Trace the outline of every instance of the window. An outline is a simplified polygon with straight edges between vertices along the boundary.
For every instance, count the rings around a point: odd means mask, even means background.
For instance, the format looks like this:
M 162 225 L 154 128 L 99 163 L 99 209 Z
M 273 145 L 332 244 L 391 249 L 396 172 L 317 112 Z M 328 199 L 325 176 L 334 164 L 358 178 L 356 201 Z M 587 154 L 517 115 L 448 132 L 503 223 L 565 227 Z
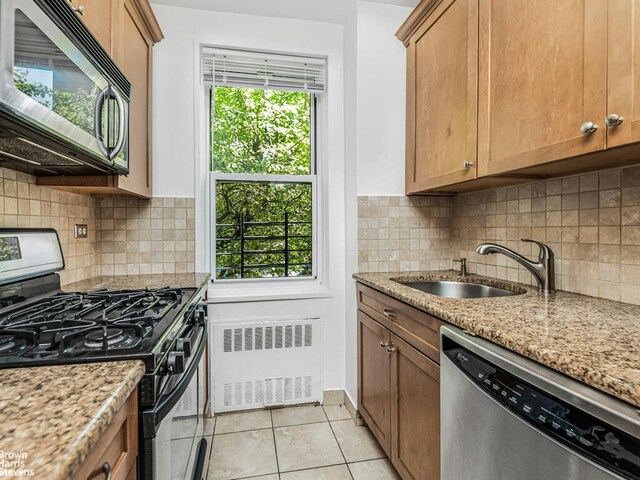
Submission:
M 317 199 L 316 191 L 317 179 L 315 134 L 317 93 L 324 90 L 324 62 L 318 69 L 318 60 L 282 58 L 271 56 L 218 51 L 212 54 L 211 63 L 205 55 L 205 79 L 208 65 L 211 79 L 210 101 L 211 142 L 210 149 L 212 180 L 212 219 L 214 272 L 216 280 L 279 278 L 307 278 L 316 276 Z

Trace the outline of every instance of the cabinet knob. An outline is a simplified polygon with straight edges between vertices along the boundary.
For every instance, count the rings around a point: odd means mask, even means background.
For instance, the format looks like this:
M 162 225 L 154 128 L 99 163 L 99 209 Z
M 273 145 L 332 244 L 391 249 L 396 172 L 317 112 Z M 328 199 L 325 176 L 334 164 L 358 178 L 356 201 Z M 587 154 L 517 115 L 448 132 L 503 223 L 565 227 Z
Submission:
M 466 161 L 463 163 L 463 167 L 466 169 L 468 169 L 474 166 L 474 162 Z
M 390 345 L 386 347 L 386 350 L 388 354 L 392 354 L 397 351 L 398 351 L 398 348 L 391 345 Z
M 624 120 L 624 117 L 616 114 L 609 114 L 605 119 L 605 124 L 609 127 L 616 127 L 622 124 Z
M 390 345 L 381 341 L 380 343 L 380 347 L 384 349 L 388 348 L 389 346 Z
M 598 125 L 593 123 L 594 122 L 585 122 L 581 125 L 580 129 L 581 133 L 586 134 L 590 134 L 594 133 L 598 130 L 599 126 Z

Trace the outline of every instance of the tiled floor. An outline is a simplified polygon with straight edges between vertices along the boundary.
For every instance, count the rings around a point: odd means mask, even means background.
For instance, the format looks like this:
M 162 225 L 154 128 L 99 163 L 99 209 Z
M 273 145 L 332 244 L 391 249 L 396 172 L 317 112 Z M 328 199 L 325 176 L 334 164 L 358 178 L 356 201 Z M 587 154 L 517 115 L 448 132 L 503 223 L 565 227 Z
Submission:
M 268 411 L 257 411 L 219 415 L 214 419 L 213 434 L 208 440 L 212 447 L 208 468 L 208 480 L 254 479 L 259 480 L 395 480 L 400 479 L 367 428 L 355 426 L 344 406 L 301 406 Z

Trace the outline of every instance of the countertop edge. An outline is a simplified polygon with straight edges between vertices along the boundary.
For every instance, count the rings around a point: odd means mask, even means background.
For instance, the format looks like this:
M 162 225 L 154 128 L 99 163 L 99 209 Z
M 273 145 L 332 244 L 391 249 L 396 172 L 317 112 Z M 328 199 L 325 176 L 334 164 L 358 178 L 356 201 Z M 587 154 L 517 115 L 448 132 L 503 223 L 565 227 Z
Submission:
M 509 339 L 509 330 L 505 329 L 490 328 L 482 325 L 477 321 L 465 318 L 464 314 L 453 314 L 438 308 L 431 308 L 427 305 L 418 303 L 414 298 L 392 289 L 371 278 L 367 278 L 367 274 L 356 273 L 351 276 L 355 281 L 389 296 L 410 306 L 458 327 L 468 331 L 551 369 L 583 383 L 591 387 L 636 407 L 640 407 L 640 394 L 633 385 L 623 383 L 619 379 L 609 376 L 605 373 L 586 364 L 581 364 L 579 368 L 571 369 L 567 367 L 575 363 L 575 359 L 566 356 L 560 351 L 543 348 L 534 341 L 528 343 Z M 388 281 L 395 276 L 390 272 Z M 514 282 L 507 282 L 516 285 Z
M 59 474 L 56 478 L 63 479 L 72 479 L 102 435 L 107 429 L 115 417 L 137 386 L 145 373 L 145 364 L 140 360 L 111 362 L 109 363 L 121 363 L 130 362 L 134 364 L 119 386 L 103 404 L 96 414 L 78 435 L 76 441 L 69 445 L 68 450 L 60 455 L 68 456 L 68 460 L 62 464 Z

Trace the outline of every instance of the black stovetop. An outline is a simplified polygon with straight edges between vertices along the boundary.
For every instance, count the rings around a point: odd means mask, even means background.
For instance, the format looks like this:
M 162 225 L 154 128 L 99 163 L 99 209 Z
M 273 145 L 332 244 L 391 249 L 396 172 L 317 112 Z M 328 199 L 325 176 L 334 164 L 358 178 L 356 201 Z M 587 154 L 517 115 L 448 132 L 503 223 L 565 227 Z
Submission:
M 90 361 L 113 360 L 148 357 L 159 351 L 166 335 L 180 320 L 181 315 L 188 305 L 196 289 L 159 288 L 155 289 L 64 293 L 59 291 L 15 302 L 6 302 L 4 307 L 0 306 L 0 369 L 16 366 L 68 363 Z M 154 362 L 147 362 L 150 367 Z

